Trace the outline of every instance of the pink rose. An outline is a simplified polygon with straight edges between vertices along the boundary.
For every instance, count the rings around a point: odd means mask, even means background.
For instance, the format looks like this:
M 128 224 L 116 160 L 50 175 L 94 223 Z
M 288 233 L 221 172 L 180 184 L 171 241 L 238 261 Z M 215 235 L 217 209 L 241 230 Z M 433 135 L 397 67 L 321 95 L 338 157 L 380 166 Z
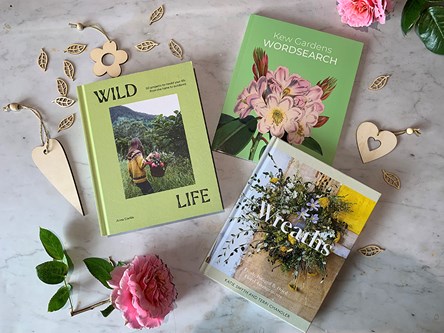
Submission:
M 111 299 L 113 306 L 121 311 L 128 327 L 135 329 L 149 328 L 153 328 L 161 325 L 165 317 L 173 308 L 177 293 L 175 286 L 172 281 L 172 276 L 168 268 L 158 256 L 154 255 L 149 255 L 145 256 L 136 256 L 130 264 L 116 267 L 111 273 L 112 280 L 108 281 L 113 290 L 111 295 Z
M 337 0 L 337 9 L 343 23 L 347 24 L 353 27 L 363 27 L 370 26 L 373 22 L 377 22 L 384 24 L 385 22 L 387 6 L 387 0 Z

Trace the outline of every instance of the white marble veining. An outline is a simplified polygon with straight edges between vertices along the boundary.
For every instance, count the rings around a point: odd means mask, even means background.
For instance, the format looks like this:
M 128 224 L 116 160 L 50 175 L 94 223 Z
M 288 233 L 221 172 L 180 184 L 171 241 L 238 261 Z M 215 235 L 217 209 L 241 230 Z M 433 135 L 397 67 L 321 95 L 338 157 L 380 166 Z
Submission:
M 256 13 L 363 41 L 365 47 L 334 165 L 347 174 L 382 192 L 382 197 L 356 246 L 377 243 L 388 250 L 376 257 L 367 259 L 353 251 L 310 328 L 309 333 L 375 332 L 440 333 L 444 328 L 444 209 L 441 201 L 444 196 L 443 165 L 444 58 L 426 51 L 414 33 L 404 37 L 399 27 L 403 1 L 399 1 L 391 19 L 377 29 L 356 30 L 341 24 L 334 1 L 269 1 L 197 0 L 193 1 L 47 0 L 35 1 L 3 0 L 0 5 L 0 106 L 16 101 L 34 106 L 41 110 L 54 137 L 59 120 L 78 110 L 77 104 L 68 110 L 59 108 L 50 102 L 57 96 L 55 80 L 63 75 L 61 62 L 66 58 L 73 61 L 77 70 L 75 83 L 70 82 L 69 96 L 75 97 L 75 85 L 103 79 L 92 75 L 92 63 L 87 53 L 75 57 L 62 52 L 68 45 L 75 42 L 88 43 L 90 48 L 102 45 L 103 37 L 92 30 L 79 31 L 69 28 L 68 22 L 98 23 L 131 57 L 123 67 L 123 75 L 179 62 L 169 52 L 167 44 L 172 37 L 183 46 L 186 59 L 195 63 L 210 138 L 214 132 L 249 14 Z M 0 112 L 0 211 L 1 221 L 0 244 L 0 332 L 129 332 L 117 311 L 105 320 L 97 310 L 71 318 L 66 310 L 53 313 L 46 313 L 47 302 L 57 287 L 45 285 L 37 279 L 34 266 L 48 259 L 38 240 L 38 226 L 53 230 L 64 240 L 77 268 L 72 278 L 75 306 L 87 305 L 107 297 L 107 291 L 86 272 L 82 259 L 91 256 L 129 259 L 136 254 L 157 253 L 170 265 L 179 293 L 177 307 L 164 325 L 152 332 L 205 333 L 290 333 L 295 329 L 201 275 L 198 269 L 253 168 L 253 163 L 215 154 L 215 160 L 223 198 L 226 208 L 223 213 L 108 238 L 99 236 L 94 199 L 80 116 L 72 128 L 57 135 L 68 152 L 87 214 L 83 218 L 56 191 L 39 172 L 31 160 L 31 150 L 39 144 L 38 122 L 29 112 L 11 113 Z M 390 155 L 365 165 L 361 163 L 355 143 L 355 129 L 364 120 L 374 121 L 381 127 L 395 130 L 413 126 L 421 127 L 422 137 L 401 136 L 397 147 Z M 386 185 L 381 178 L 381 168 L 397 173 L 402 181 L 402 189 L 398 191 Z M 377 93 L 366 89 L 373 78 L 384 73 L 392 73 L 388 86 Z M 138 53 L 133 46 L 144 39 L 153 39 L 161 44 L 149 53 Z M 148 26 L 148 14 L 163 2 L 167 13 L 161 21 Z M 42 46 L 48 52 L 50 59 L 48 71 L 44 73 L 36 66 L 36 59 Z

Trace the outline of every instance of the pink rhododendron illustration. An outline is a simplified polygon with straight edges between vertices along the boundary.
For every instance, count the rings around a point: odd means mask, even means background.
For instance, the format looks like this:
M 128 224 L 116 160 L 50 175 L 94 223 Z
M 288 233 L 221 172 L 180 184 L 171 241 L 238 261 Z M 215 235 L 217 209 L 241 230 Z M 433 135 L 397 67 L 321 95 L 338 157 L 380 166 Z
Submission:
M 233 112 L 239 116 L 239 121 L 248 123 L 250 134 L 244 131 L 245 137 L 250 135 L 252 144 L 249 158 L 253 160 L 259 141 L 268 142 L 266 134 L 278 137 L 294 145 L 302 144 L 322 155 L 322 147 L 311 136 L 313 129 L 324 125 L 330 118 L 322 115 L 325 109 L 324 100 L 330 96 L 336 86 L 337 80 L 331 76 L 313 85 L 297 73 L 291 73 L 287 67 L 279 66 L 274 70 L 268 69 L 268 57 L 262 49 L 256 48 L 253 53 L 254 63 L 252 67 L 254 79 L 239 93 Z M 253 135 L 253 130 L 257 131 L 257 135 Z

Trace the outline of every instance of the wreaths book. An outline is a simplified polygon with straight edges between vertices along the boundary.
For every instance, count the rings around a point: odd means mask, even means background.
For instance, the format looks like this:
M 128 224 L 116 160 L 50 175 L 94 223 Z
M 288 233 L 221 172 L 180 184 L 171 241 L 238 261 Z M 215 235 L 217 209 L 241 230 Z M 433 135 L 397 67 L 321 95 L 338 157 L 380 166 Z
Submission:
M 271 136 L 276 136 L 327 163 L 332 164 L 335 154 L 360 58 L 363 46 L 360 42 L 277 20 L 256 15 L 252 15 L 249 20 L 239 53 L 216 132 L 212 144 L 214 150 L 257 162 Z
M 221 211 L 223 208 L 195 75 L 191 61 L 179 64 L 96 82 L 80 86 L 77 90 L 96 200 L 99 223 L 102 235 L 109 235 Z
M 307 329 L 328 292 L 379 198 L 380 194 L 278 138 L 273 138 L 268 145 L 215 243 L 201 268 L 204 274 L 294 326 L 304 333 Z

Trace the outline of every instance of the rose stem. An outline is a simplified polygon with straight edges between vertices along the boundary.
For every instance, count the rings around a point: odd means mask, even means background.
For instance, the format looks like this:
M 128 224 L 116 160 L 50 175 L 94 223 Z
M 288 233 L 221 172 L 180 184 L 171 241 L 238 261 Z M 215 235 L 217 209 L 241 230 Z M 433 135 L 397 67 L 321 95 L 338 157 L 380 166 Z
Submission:
M 76 315 L 93 309 L 97 307 L 105 304 L 110 302 L 111 301 L 108 297 L 108 299 L 104 300 L 101 301 L 84 308 L 78 310 L 72 311 L 71 312 L 71 316 L 75 316 Z

